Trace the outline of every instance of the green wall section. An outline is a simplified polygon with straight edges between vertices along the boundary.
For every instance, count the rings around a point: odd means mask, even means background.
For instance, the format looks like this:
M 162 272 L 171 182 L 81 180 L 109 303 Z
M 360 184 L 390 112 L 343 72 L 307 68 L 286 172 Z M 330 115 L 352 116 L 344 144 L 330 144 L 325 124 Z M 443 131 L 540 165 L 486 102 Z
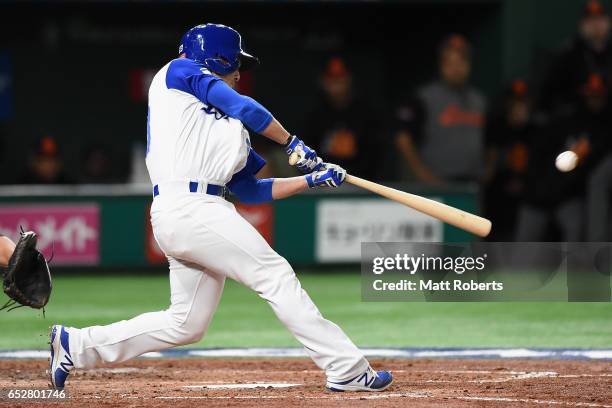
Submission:
M 316 232 L 316 224 L 315 219 L 317 196 L 311 195 L 306 196 L 298 196 L 283 200 L 274 203 L 274 247 L 277 252 L 289 260 L 300 263 L 312 263 L 315 256 L 315 244 L 314 239 Z
M 101 238 L 102 236 L 100 252 L 102 266 L 140 266 L 146 264 L 145 253 L 145 223 L 149 223 L 148 211 L 150 196 L 134 196 L 128 197 L 100 198 L 98 201 L 100 205 L 101 214 L 100 218 Z

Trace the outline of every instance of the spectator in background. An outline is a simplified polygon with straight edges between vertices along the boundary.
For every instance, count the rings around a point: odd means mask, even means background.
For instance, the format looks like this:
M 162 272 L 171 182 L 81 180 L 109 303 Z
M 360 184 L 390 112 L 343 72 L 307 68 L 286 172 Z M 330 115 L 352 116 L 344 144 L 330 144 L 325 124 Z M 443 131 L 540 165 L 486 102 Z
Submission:
M 50 135 L 40 139 L 30 157 L 28 169 L 19 182 L 22 184 L 66 184 L 70 183 L 69 178 L 63 173 L 63 162 L 58 149 L 56 141 Z
M 590 0 L 585 3 L 583 15 L 579 23 L 577 35 L 554 59 L 549 70 L 544 77 L 540 98 L 540 108 L 553 114 L 559 111 L 570 109 L 579 102 L 580 96 L 577 91 L 580 85 L 590 73 L 597 73 L 609 82 L 612 78 L 612 46 L 610 42 L 610 18 L 603 6 L 598 0 Z
M 372 159 L 379 153 L 381 143 L 379 139 L 379 116 L 365 99 L 360 99 L 354 90 L 352 76 L 341 58 L 335 57 L 329 60 L 321 79 L 323 93 L 319 98 L 314 109 L 307 117 L 307 121 L 304 127 L 307 138 L 318 152 L 328 160 L 342 166 L 350 173 L 376 179 L 380 176 L 377 160 Z
M 396 110 L 397 131 L 395 133 L 395 143 L 401 158 L 400 165 L 405 169 L 399 169 L 401 174 L 408 168 L 419 181 L 433 185 L 438 185 L 455 181 L 481 181 L 484 175 L 483 153 L 485 114 L 485 100 L 481 93 L 468 84 L 471 67 L 471 47 L 463 36 L 454 34 L 448 37 L 443 43 L 439 52 L 439 78 L 421 88 L 413 100 L 402 104 Z
M 562 241 L 582 241 L 584 237 L 584 204 L 586 184 L 590 173 L 601 161 L 611 147 L 612 115 L 608 101 L 608 90 L 602 76 L 597 73 L 592 73 L 578 91 L 580 98 L 579 104 L 570 112 L 554 118 L 542 134 L 534 138 L 530 152 L 527 179 L 527 191 L 524 204 L 520 210 L 516 237 L 518 241 L 539 241 L 548 238 L 548 228 L 552 222 L 559 228 Z M 567 173 L 563 173 L 555 168 L 555 156 L 566 150 L 573 150 L 578 156 L 578 167 Z
M 525 190 L 527 167 L 529 152 L 528 147 L 539 128 L 535 123 L 532 113 L 532 100 L 526 82 L 520 79 L 515 79 L 510 85 L 506 91 L 499 111 L 491 114 L 487 121 L 486 136 L 488 150 L 492 153 L 493 167 L 493 174 L 485 188 L 485 215 L 492 220 L 495 226 L 489 238 L 493 241 L 509 241 L 514 240 L 517 212 Z

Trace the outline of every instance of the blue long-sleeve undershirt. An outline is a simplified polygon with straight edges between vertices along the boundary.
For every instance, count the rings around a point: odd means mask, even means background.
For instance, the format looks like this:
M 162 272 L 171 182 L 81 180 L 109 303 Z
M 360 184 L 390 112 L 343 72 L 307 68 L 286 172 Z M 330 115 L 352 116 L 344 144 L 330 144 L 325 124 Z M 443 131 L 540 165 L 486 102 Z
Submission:
M 273 200 L 272 193 L 273 178 L 265 179 L 258 179 L 256 175 L 267 162 L 252 149 L 250 150 L 245 167 L 240 171 L 233 175 L 227 186 L 232 193 L 238 197 L 240 201 L 249 204 L 255 204 L 268 202 Z
M 273 200 L 272 193 L 272 187 L 274 180 L 273 178 L 263 179 L 258 179 L 253 174 L 237 180 L 233 180 L 229 182 L 227 186 L 232 193 L 237 196 L 240 201 L 247 204 L 257 204 L 269 202 Z
M 207 97 L 209 104 L 215 107 L 231 117 L 238 119 L 249 128 L 258 133 L 262 131 L 269 125 L 273 118 L 270 112 L 255 100 L 247 96 L 241 95 L 230 87 L 223 81 L 216 81 L 209 88 Z

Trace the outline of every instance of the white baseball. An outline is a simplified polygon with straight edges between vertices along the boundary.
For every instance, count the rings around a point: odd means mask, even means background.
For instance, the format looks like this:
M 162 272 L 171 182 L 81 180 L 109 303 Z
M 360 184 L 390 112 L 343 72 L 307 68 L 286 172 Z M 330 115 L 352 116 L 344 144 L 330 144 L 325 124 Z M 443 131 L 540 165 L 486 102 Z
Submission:
M 576 166 L 578 162 L 578 156 L 572 151 L 564 151 L 558 155 L 555 161 L 555 165 L 558 170 L 562 172 L 569 172 L 573 170 Z

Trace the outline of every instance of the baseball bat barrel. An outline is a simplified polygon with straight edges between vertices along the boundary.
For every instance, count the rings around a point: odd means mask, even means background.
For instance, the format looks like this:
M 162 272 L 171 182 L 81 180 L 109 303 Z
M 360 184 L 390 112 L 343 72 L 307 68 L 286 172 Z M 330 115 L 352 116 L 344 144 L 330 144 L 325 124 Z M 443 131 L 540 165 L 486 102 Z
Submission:
M 491 221 L 482 217 L 467 212 L 436 201 L 395 189 L 351 175 L 347 175 L 345 180 L 349 183 L 365 189 L 409 207 L 454 226 L 481 237 L 485 237 L 490 233 L 492 225 Z
M 374 193 L 407 206 L 449 224 L 481 237 L 485 237 L 490 233 L 492 226 L 491 221 L 482 217 L 464 211 L 436 201 L 395 189 L 364 179 L 350 175 L 346 175 L 346 182 L 370 191 Z M 299 159 L 298 154 L 294 152 L 289 156 L 289 165 L 295 165 Z

